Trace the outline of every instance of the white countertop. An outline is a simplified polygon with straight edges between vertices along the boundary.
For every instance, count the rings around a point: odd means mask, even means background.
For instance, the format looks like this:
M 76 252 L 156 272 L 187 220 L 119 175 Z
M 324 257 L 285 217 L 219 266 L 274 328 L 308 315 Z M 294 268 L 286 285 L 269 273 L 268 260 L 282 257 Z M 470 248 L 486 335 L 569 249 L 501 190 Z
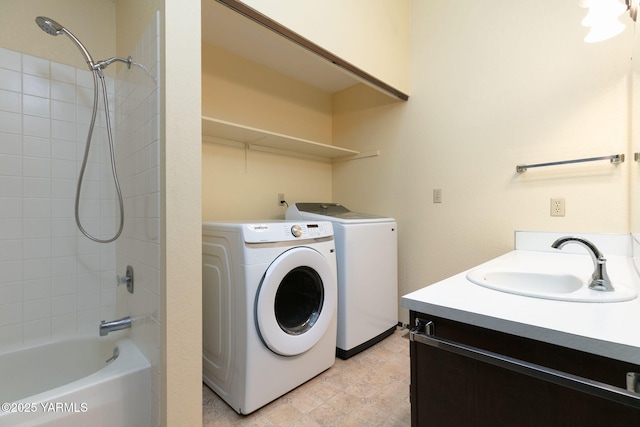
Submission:
M 407 309 L 511 334 L 554 344 L 633 363 L 640 364 L 640 297 L 624 302 L 602 303 L 558 301 L 521 296 L 482 287 L 467 280 L 466 271 L 402 297 L 402 306 Z M 516 237 L 516 249 L 481 266 L 533 259 L 539 262 L 559 262 L 584 271 L 585 282 L 593 270 L 593 263 L 586 251 L 577 246 L 569 251 L 547 250 L 547 241 L 568 233 L 532 233 L 533 239 L 524 238 L 525 242 L 520 241 L 521 235 Z M 607 259 L 607 268 L 613 285 L 620 284 L 640 290 L 640 283 L 630 252 L 631 244 L 621 250 L 611 249 L 608 243 L 593 235 L 587 235 L 604 253 Z M 544 241 L 544 249 L 529 242 Z

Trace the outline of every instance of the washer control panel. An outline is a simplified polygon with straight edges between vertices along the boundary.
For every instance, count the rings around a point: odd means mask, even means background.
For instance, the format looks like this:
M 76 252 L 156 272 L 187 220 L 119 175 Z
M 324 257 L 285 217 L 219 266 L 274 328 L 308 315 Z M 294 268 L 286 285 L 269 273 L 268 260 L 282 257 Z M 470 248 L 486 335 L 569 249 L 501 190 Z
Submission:
M 333 237 L 333 228 L 331 222 L 325 221 L 273 221 L 275 222 L 245 224 L 243 231 L 245 242 L 250 243 L 277 242 L 283 242 L 296 240 L 313 239 L 329 237 Z

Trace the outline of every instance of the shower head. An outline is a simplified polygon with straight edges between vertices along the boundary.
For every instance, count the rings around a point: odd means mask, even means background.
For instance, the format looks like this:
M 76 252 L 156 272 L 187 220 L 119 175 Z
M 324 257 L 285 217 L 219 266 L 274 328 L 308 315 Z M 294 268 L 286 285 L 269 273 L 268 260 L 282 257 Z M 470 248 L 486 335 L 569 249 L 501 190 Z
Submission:
M 51 35 L 56 36 L 63 33 L 67 35 L 74 43 L 78 47 L 86 61 L 90 69 L 94 71 L 95 67 L 92 57 L 84 46 L 71 32 L 51 18 L 39 16 L 34 20 L 40 28 L 47 33 Z
M 34 20 L 40 28 L 44 31 L 51 35 L 56 36 L 63 32 L 64 27 L 63 27 L 58 23 L 50 18 L 39 16 Z

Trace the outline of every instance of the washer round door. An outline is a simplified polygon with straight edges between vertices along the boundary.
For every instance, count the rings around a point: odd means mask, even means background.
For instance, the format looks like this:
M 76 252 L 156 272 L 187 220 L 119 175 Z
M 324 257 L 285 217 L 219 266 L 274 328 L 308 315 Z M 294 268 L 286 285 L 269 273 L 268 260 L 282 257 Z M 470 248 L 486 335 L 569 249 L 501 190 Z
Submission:
M 284 356 L 292 356 L 303 353 L 312 348 L 325 334 L 335 315 L 337 300 L 337 283 L 334 271 L 325 257 L 318 252 L 308 247 L 296 247 L 283 253 L 270 265 L 262 279 L 256 298 L 256 308 L 255 312 L 259 334 L 265 344 L 271 351 Z

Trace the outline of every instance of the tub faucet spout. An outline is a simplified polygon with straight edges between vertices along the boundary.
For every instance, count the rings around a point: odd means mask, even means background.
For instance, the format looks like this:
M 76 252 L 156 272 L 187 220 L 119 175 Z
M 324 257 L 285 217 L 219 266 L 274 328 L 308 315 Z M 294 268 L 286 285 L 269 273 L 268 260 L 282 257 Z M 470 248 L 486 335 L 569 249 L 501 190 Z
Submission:
M 124 329 L 131 328 L 131 316 L 126 316 L 126 317 L 116 320 L 108 322 L 102 321 L 99 327 L 99 332 L 100 336 L 105 336 L 110 332 Z
M 562 249 L 566 244 L 575 243 L 585 247 L 591 256 L 594 263 L 594 271 L 589 284 L 589 288 L 597 291 L 612 292 L 614 290 L 606 270 L 606 260 L 604 256 L 596 246 L 588 240 L 579 237 L 567 236 L 556 240 L 551 246 L 556 249 Z

